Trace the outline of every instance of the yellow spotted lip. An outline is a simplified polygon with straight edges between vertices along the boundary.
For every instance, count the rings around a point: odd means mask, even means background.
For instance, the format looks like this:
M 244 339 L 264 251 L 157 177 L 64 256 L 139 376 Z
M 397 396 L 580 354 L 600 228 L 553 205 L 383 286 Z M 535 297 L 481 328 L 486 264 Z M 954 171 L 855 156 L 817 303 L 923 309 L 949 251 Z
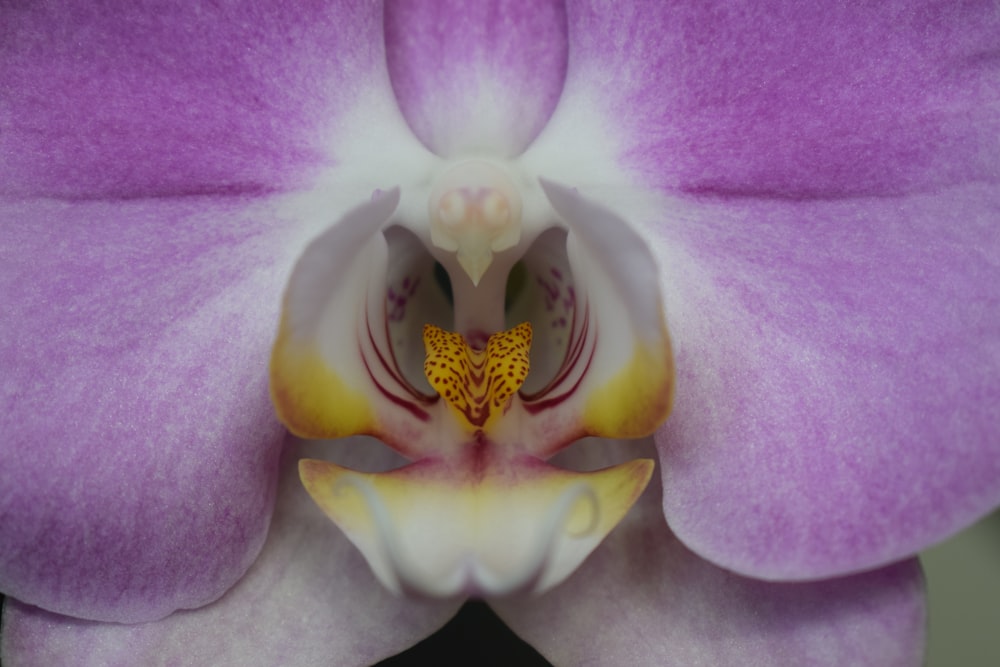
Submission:
M 424 372 L 432 387 L 454 410 L 469 427 L 484 431 L 506 412 L 515 393 L 520 389 L 529 372 L 529 356 L 532 334 L 531 324 L 526 322 L 507 331 L 491 335 L 483 349 L 472 348 L 461 334 L 445 331 L 433 325 L 425 325 L 423 335 L 426 352 Z

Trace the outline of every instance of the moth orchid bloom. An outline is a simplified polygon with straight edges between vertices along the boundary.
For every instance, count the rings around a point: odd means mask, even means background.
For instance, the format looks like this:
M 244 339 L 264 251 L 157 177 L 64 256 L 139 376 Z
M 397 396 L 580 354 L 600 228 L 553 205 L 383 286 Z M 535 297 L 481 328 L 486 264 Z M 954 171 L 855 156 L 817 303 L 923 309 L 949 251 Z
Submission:
M 997 54 L 1000 19 L 992 3 L 880 3 L 878 7 L 682 2 L 670 3 L 311 3 L 291 12 L 275 3 L 178 7 L 4 6 L 0 50 L 2 461 L 0 468 L 0 589 L 6 594 L 0 654 L 4 664 L 371 664 L 440 628 L 468 595 L 485 597 L 505 622 L 556 664 L 920 665 L 925 621 L 922 577 L 913 555 L 1000 505 L 1000 77 Z

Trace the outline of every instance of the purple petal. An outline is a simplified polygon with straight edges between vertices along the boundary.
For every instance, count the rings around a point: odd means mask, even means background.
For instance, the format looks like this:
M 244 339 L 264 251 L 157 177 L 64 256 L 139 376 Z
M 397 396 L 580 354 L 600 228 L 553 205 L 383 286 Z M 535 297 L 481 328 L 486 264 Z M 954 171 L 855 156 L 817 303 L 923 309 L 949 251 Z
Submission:
M 0 19 L 0 192 L 78 197 L 161 195 L 175 193 L 255 192 L 299 184 L 299 180 L 333 160 L 326 152 L 332 128 L 364 86 L 381 84 L 391 99 L 385 67 L 380 4 L 372 2 L 302 2 L 290 10 L 286 3 L 76 3 L 5 3 Z
M 487 152 L 506 157 L 520 153 L 544 126 L 560 98 L 567 60 L 566 16 L 563 2 L 528 0 L 497 0 L 469 3 L 458 0 L 431 3 L 420 0 L 400 0 L 386 5 L 385 36 L 389 72 L 402 112 L 419 138 L 434 152 L 449 157 L 462 153 Z
M 665 491 L 664 508 L 672 529 L 694 551 L 718 564 L 752 576 L 780 579 L 824 577 L 873 567 L 901 559 L 962 528 L 1000 502 L 1000 192 L 988 186 L 967 186 L 907 197 L 840 201 L 723 200 L 681 203 L 660 226 L 668 320 L 676 352 L 677 384 L 674 412 L 657 436 Z
M 237 666 L 310 665 L 368 665 L 406 648 L 438 628 L 457 611 L 460 602 L 428 603 L 394 597 L 379 585 L 358 552 L 322 515 L 299 484 L 295 464 L 299 455 L 316 455 L 316 444 L 294 448 L 286 458 L 274 520 L 264 550 L 245 578 L 216 603 L 194 611 L 178 612 L 158 622 L 139 625 L 104 624 L 65 618 L 13 601 L 5 609 L 0 657 L 4 663 L 26 667 L 70 664 L 99 666 L 136 664 Z M 381 469 L 393 455 L 368 443 L 341 441 L 326 448 L 342 450 L 356 463 L 363 455 L 369 469 Z
M 271 208 L 240 201 L 191 197 L 180 200 L 150 200 L 121 203 L 7 203 L 0 206 L 4 227 L 0 247 L 0 355 L 0 461 L 0 591 L 59 613 L 106 620 L 148 620 L 214 600 L 245 572 L 262 545 L 272 509 L 282 429 L 274 417 L 267 390 L 267 362 L 284 280 L 297 250 Z
M 594 107 L 621 133 L 623 158 L 655 184 L 692 191 L 750 194 L 807 193 L 823 197 L 853 193 L 896 193 L 979 179 L 995 180 L 1000 146 L 1000 79 L 997 75 L 1000 14 L 990 0 L 956 3 L 904 0 L 874 3 L 799 3 L 776 0 L 742 3 L 690 1 L 665 3 L 654 0 L 642 3 L 618 3 L 611 12 L 603 2 L 571 2 L 568 9 L 570 53 L 565 95 L 578 105 Z
M 916 559 L 865 574 L 811 583 L 769 583 L 740 577 L 709 564 L 684 547 L 670 532 L 659 513 L 658 485 L 654 483 L 621 525 L 570 580 L 541 598 L 491 604 L 505 622 L 555 664 L 590 665 L 738 666 L 743 667 L 785 665 L 876 667 L 916 667 L 922 663 L 925 623 L 923 579 Z

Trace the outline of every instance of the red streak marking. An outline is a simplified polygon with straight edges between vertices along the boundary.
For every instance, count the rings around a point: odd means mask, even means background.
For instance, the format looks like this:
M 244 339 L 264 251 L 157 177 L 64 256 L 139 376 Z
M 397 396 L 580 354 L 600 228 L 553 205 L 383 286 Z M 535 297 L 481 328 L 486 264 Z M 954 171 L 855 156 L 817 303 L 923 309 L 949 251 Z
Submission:
M 586 374 L 593 359 L 595 348 L 592 347 L 588 358 L 579 377 L 573 385 L 567 390 L 557 396 L 550 397 L 540 401 L 523 403 L 524 409 L 530 414 L 536 414 L 544 410 L 552 407 L 562 402 L 575 392 L 582 382 Z
M 574 318 L 569 334 L 571 343 L 563 363 L 555 377 L 542 389 L 532 394 L 522 394 L 522 398 L 526 401 L 531 401 L 542 397 L 556 388 L 559 384 L 563 383 L 579 361 L 583 353 L 589 329 L 589 303 L 583 314 L 583 325 L 578 334 L 576 327 L 576 318 Z M 574 385 L 574 390 L 579 384 L 579 379 Z M 591 354 L 591 360 L 594 353 L 592 345 Z M 589 359 L 586 367 L 589 367 Z
M 423 403 L 432 404 L 437 400 L 437 396 L 428 396 L 421 393 L 414 388 L 409 384 L 398 370 L 398 364 L 391 346 L 389 346 L 390 364 L 383 355 L 380 347 L 374 338 L 370 323 L 366 313 L 365 321 L 366 329 L 368 333 L 369 340 L 382 367 L 396 382 L 401 387 L 414 398 Z M 386 339 L 390 340 L 390 333 L 388 329 L 388 321 L 385 324 L 385 331 Z M 366 358 L 365 363 L 374 382 L 374 377 L 371 373 Z M 362 357 L 365 357 L 362 350 Z
M 365 368 L 374 384 L 381 394 L 391 402 L 396 405 L 406 410 L 419 420 L 426 422 L 430 420 L 430 414 L 412 402 L 397 396 L 384 387 L 374 376 L 368 363 L 367 359 L 359 348 Z

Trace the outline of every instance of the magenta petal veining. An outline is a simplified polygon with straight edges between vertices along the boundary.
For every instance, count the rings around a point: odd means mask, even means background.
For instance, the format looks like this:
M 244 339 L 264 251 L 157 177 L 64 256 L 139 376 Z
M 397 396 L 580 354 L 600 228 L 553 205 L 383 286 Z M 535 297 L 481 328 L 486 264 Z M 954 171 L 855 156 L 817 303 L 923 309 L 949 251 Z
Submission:
M 800 195 L 823 197 L 894 194 L 980 180 L 995 182 L 1000 151 L 1000 118 L 996 112 L 1000 91 L 997 49 L 1000 17 L 993 2 L 940 3 L 935 0 L 894 0 L 876 3 L 800 3 L 775 0 L 736 3 L 689 1 L 664 3 L 654 0 L 619 4 L 611 12 L 603 2 L 572 0 L 567 6 L 571 50 L 564 98 L 602 109 L 624 143 L 621 159 L 653 185 L 683 192 L 785 197 Z
M 0 39 L 0 194 L 81 198 L 257 193 L 299 187 L 332 162 L 327 143 L 331 131 L 365 87 L 381 84 L 390 98 L 382 37 L 382 8 L 375 2 L 300 2 L 292 12 L 284 3 L 159 4 L 152 8 L 131 3 L 32 3 L 3 7 Z

